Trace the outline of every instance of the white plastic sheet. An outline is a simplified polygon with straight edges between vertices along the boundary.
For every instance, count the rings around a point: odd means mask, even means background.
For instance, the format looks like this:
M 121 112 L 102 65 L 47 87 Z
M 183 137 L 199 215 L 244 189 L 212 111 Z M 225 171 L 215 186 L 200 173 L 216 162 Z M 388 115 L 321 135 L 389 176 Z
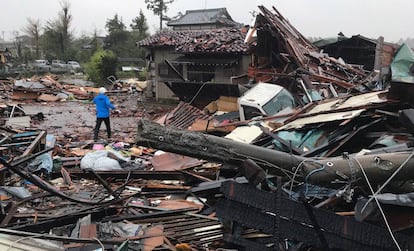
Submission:
M 108 151 L 106 150 L 99 150 L 97 151 L 91 152 L 86 154 L 81 160 L 80 167 L 83 169 L 91 169 L 99 171 L 118 170 L 122 169 L 118 161 L 112 158 L 108 158 Z

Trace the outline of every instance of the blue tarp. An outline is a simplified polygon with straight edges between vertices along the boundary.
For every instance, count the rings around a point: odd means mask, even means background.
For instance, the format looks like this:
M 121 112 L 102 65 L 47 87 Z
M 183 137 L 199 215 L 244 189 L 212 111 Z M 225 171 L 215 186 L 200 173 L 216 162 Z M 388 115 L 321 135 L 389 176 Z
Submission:
M 393 60 L 391 64 L 391 69 L 392 75 L 391 80 L 395 82 L 414 83 L 414 53 L 410 47 L 406 44 L 402 44 L 398 51 L 395 55 Z

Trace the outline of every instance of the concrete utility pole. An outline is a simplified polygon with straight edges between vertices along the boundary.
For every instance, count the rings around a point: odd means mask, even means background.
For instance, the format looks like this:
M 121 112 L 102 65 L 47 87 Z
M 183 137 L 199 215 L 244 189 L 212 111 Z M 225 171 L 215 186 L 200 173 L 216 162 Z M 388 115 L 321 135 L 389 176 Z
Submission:
M 362 168 L 371 182 L 375 184 L 381 184 L 392 175 L 392 181 L 414 179 L 414 153 L 408 152 L 384 153 L 358 156 L 345 154 L 341 156 L 329 158 L 307 158 L 300 156 L 253 145 L 246 144 L 207 134 L 179 129 L 173 127 L 163 126 L 151 121 L 141 120 L 138 124 L 136 143 L 139 145 L 211 161 L 217 161 L 230 164 L 236 168 L 240 167 L 242 162 L 247 159 L 251 159 L 261 167 L 267 170 L 269 174 L 282 175 L 290 175 L 300 168 L 297 173 L 299 179 L 304 179 L 309 183 L 331 187 L 343 186 L 343 182 L 338 183 L 337 181 L 351 181 L 355 183 L 365 183 L 362 173 Z

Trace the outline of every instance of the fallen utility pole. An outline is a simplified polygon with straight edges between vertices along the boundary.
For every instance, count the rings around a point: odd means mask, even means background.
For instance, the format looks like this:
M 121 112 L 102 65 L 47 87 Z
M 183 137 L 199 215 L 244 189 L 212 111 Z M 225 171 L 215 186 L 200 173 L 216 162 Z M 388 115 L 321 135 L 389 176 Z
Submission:
M 370 182 L 375 183 L 382 183 L 392 175 L 393 181 L 406 180 L 414 177 L 414 160 L 412 152 L 406 152 L 386 153 L 366 155 L 361 156 L 344 154 L 341 156 L 321 159 L 317 158 L 307 158 L 258 146 L 238 142 L 228 139 L 202 133 L 189 131 L 161 125 L 147 120 L 142 120 L 138 122 L 138 134 L 136 140 L 137 144 L 143 146 L 175 153 L 211 161 L 217 161 L 230 164 L 237 167 L 241 166 L 241 162 L 247 159 L 255 161 L 258 165 L 267 170 L 269 174 L 274 174 L 279 175 L 282 173 L 289 176 L 295 172 L 297 173 L 297 178 L 301 179 L 313 184 L 338 187 L 336 186 L 342 186 L 344 182 L 361 183 L 365 183 L 366 181 L 361 170 L 363 168 Z
M 239 166 L 243 160 L 250 159 L 254 160 L 259 166 L 273 170 L 273 174 L 291 173 L 293 168 L 299 165 L 300 162 L 306 160 L 306 158 L 283 152 L 273 150 L 258 146 L 251 145 L 234 141 L 229 139 L 201 133 L 178 129 L 171 127 L 166 127 L 151 121 L 143 120 L 138 122 L 138 134 L 135 142 L 139 145 L 184 155 L 207 160 L 223 162 L 232 165 Z

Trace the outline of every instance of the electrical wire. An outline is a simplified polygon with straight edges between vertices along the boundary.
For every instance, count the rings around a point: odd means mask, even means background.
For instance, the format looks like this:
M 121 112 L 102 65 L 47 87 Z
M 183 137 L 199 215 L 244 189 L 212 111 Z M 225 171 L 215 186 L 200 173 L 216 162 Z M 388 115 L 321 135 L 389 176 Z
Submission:
M 290 187 L 289 192 L 289 198 L 291 198 L 291 196 L 293 188 L 293 184 L 294 184 L 297 173 L 301 167 L 302 167 L 305 162 L 310 162 L 318 164 L 323 166 L 324 165 L 315 160 L 310 159 L 306 159 L 302 161 L 301 161 L 296 168 L 295 172 L 294 173 L 292 178 Z
M 16 240 L 12 243 L 11 243 L 6 251 L 12 250 L 16 244 L 26 239 L 27 239 L 43 236 L 48 236 L 45 234 L 37 234 L 30 236 L 26 236 L 18 239 Z
M 363 175 L 374 198 L 382 216 L 390 235 L 398 250 L 400 251 L 402 250 L 394 235 L 390 226 L 383 210 L 376 196 L 371 184 L 365 171 L 362 165 L 356 158 L 352 158 L 358 165 L 360 168 Z
M 292 178 L 289 190 L 289 198 L 293 198 L 292 197 L 293 184 L 294 184 L 297 173 L 305 161 L 305 160 L 301 162 L 300 162 L 298 166 L 297 166 Z
M 95 237 L 96 238 L 92 238 L 98 242 L 102 249 L 102 251 L 105 251 L 105 248 L 103 244 L 99 239 Z
M 307 195 L 308 191 L 309 184 L 308 182 L 308 178 L 315 173 L 322 171 L 325 169 L 325 165 L 322 165 L 322 167 L 317 169 L 312 170 L 311 172 L 306 175 L 305 180 L 305 196 Z
M 295 173 L 288 170 L 282 168 L 270 162 L 264 160 L 262 159 L 252 157 L 254 156 L 249 156 L 236 152 L 232 150 L 229 151 L 229 152 L 239 156 L 244 157 L 244 159 L 240 158 L 236 160 L 238 160 L 241 161 L 247 159 L 245 158 L 251 159 L 257 161 L 261 162 L 260 163 L 268 165 L 274 167 L 279 170 L 290 179 L 292 180 L 292 177 L 288 174 L 293 174 Z
M 381 186 L 375 193 L 374 196 L 377 196 L 388 184 L 399 172 L 407 163 L 414 155 L 414 150 L 408 157 L 394 172 Z M 372 201 L 373 197 L 372 197 L 368 199 L 368 200 L 365 204 L 361 210 L 362 213 L 366 208 L 368 204 Z
M 189 103 L 189 104 L 193 104 L 192 103 L 201 91 L 203 88 L 207 83 L 208 82 L 204 82 L 197 92 L 193 97 Z

